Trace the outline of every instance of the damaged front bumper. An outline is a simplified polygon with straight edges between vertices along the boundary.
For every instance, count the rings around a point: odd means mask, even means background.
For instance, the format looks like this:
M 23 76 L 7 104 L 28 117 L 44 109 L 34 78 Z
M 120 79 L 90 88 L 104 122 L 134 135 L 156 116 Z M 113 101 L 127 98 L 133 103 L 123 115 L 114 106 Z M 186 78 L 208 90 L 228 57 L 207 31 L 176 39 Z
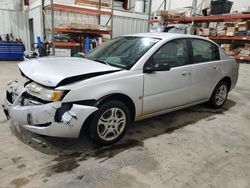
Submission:
M 99 109 L 95 107 L 75 104 L 63 103 L 61 101 L 45 103 L 35 100 L 31 97 L 27 97 L 25 88 L 20 84 L 16 81 L 10 81 L 7 86 L 6 97 L 4 104 L 2 105 L 7 118 L 19 125 L 32 132 L 43 135 L 59 137 L 78 138 L 82 127 L 82 126 L 87 118 L 94 112 Z

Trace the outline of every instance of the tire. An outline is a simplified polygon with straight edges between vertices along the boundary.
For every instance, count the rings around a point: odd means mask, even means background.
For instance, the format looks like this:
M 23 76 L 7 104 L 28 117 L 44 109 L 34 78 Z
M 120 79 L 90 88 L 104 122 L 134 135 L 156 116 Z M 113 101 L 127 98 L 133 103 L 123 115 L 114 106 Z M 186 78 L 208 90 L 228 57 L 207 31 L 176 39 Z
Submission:
M 229 90 L 229 87 L 227 83 L 223 81 L 220 81 L 215 88 L 210 99 L 209 103 L 212 108 L 217 109 L 223 106 L 227 98 Z
M 101 145 L 110 145 L 115 143 L 119 141 L 125 134 L 129 126 L 131 121 L 130 117 L 130 113 L 128 108 L 125 104 L 120 101 L 116 100 L 114 100 L 106 103 L 105 103 L 99 107 L 99 110 L 94 113 L 90 123 L 89 130 L 90 137 L 92 141 L 96 144 Z

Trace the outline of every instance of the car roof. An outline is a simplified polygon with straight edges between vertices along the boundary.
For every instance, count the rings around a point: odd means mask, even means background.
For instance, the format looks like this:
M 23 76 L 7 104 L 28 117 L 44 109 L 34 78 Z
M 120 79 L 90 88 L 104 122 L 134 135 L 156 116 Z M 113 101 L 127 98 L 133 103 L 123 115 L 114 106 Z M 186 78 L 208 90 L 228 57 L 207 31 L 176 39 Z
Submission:
M 134 34 L 124 35 L 127 36 L 142 37 L 157 38 L 162 39 L 173 38 L 177 37 L 175 38 L 199 38 L 206 39 L 206 38 L 194 35 L 184 34 L 173 33 L 159 32 L 154 32 L 150 33 L 140 33 Z
M 182 38 L 194 38 L 206 40 L 211 42 L 218 46 L 219 46 L 218 44 L 211 40 L 207 38 L 195 35 L 187 34 L 172 33 L 160 32 L 150 32 L 146 33 L 142 33 L 132 34 L 125 35 L 123 36 L 139 37 L 147 37 L 152 38 L 165 39 Z

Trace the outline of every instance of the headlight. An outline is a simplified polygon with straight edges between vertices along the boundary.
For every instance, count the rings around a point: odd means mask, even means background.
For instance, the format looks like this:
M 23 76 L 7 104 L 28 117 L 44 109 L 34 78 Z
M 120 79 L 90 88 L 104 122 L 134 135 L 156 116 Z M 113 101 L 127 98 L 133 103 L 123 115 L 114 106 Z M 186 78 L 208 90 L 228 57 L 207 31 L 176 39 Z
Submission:
M 25 87 L 27 91 L 30 95 L 34 96 L 43 100 L 50 101 L 58 101 L 62 99 L 64 92 L 65 91 L 59 91 L 51 89 L 46 88 L 39 85 L 34 82 L 32 82 Z

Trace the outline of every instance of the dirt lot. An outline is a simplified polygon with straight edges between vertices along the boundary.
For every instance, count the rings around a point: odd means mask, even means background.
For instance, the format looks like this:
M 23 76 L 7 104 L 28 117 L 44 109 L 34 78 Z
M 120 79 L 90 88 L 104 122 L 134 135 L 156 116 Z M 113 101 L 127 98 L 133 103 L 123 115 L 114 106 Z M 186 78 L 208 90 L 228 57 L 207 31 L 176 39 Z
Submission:
M 125 187 L 146 188 L 186 187 L 191 188 L 216 187 L 239 188 L 250 187 L 250 65 L 241 64 L 239 81 L 236 88 L 230 93 L 229 98 L 224 107 L 218 110 L 211 110 L 205 104 L 135 123 L 131 128 L 125 138 L 117 144 L 109 147 L 99 148 L 89 142 L 85 136 L 79 139 L 62 139 L 39 136 L 29 132 L 7 121 L 2 111 L 0 111 L 0 187 L 25 187 L 29 188 L 40 187 L 67 187 L 72 188 L 76 187 L 91 188 L 121 188 Z M 15 78 L 20 78 L 16 62 L 0 62 L 0 103 L 2 103 L 5 93 L 5 85 L 8 80 Z

